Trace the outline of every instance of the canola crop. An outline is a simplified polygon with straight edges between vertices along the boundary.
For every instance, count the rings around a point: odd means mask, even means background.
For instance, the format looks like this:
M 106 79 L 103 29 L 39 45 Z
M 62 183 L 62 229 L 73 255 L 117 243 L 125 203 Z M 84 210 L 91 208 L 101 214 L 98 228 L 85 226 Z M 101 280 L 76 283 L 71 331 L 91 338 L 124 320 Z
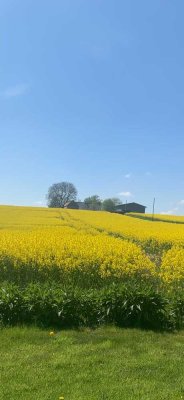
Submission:
M 126 216 L 101 212 L 73 210 L 1 206 L 0 211 L 0 279 L 18 274 L 27 275 L 32 278 L 37 277 L 37 272 L 43 276 L 61 279 L 75 275 L 79 280 L 89 276 L 93 279 L 102 279 L 111 278 L 122 279 L 129 276 L 148 277 L 157 277 L 168 284 L 177 281 L 182 281 L 184 277 L 184 225 L 171 224 L 166 222 L 152 222 Z M 144 243 L 152 239 L 157 244 L 169 243 L 169 249 L 162 254 L 158 264 L 144 248 Z
M 53 229 L 47 229 L 37 230 L 33 232 L 5 232 L 0 234 L 0 255 L 1 263 L 8 258 L 9 262 L 16 270 L 29 266 L 33 271 L 37 269 L 46 273 L 56 268 L 62 273 L 71 274 L 77 272 L 84 274 L 106 277 L 110 276 L 119 277 L 126 275 L 131 275 L 135 273 L 154 274 L 154 265 L 138 246 L 130 242 L 112 238 L 102 234 L 93 235 L 82 232 L 78 234 L 74 230 L 66 228 L 57 228 Z
M 183 281 L 184 279 L 184 248 L 182 248 L 177 246 L 173 246 L 167 253 L 166 251 L 162 259 L 162 262 L 160 270 L 160 276 L 163 280 L 164 281 L 168 283 L 172 283 L 174 281 Z
M 154 216 L 151 214 L 132 213 L 129 213 L 129 216 L 146 220 L 151 220 L 165 222 L 180 224 L 184 224 L 184 216 L 179 215 L 165 214 L 154 214 Z
M 154 240 L 160 243 L 180 244 L 183 245 L 184 243 L 184 224 L 177 224 L 158 221 L 153 221 L 140 219 L 131 217 L 127 214 L 128 215 L 123 215 L 111 213 L 103 212 L 82 211 L 66 210 L 72 218 L 78 218 L 79 222 L 87 223 L 94 228 L 99 229 L 111 234 L 118 234 L 124 238 L 134 239 L 141 242 L 145 242 L 149 240 Z

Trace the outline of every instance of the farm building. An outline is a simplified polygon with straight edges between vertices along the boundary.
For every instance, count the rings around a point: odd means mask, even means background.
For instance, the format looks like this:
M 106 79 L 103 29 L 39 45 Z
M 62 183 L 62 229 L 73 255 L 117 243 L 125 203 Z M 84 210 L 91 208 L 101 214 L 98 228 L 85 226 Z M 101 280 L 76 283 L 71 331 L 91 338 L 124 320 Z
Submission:
M 115 208 L 115 212 L 119 213 L 123 213 L 124 214 L 129 212 L 144 213 L 145 213 L 146 206 L 144 206 L 140 204 L 133 202 L 131 203 L 127 203 L 119 205 L 118 204 Z
M 81 201 L 75 202 L 77 201 L 70 201 L 66 203 L 64 207 L 64 208 L 71 209 L 75 209 L 86 210 L 88 209 L 87 205 L 83 202 Z
M 97 205 L 93 206 L 94 205 L 89 206 L 83 202 L 81 201 L 75 202 L 77 201 L 70 201 L 65 204 L 64 208 L 71 209 L 88 210 L 93 211 L 97 211 L 101 210 L 101 205 Z

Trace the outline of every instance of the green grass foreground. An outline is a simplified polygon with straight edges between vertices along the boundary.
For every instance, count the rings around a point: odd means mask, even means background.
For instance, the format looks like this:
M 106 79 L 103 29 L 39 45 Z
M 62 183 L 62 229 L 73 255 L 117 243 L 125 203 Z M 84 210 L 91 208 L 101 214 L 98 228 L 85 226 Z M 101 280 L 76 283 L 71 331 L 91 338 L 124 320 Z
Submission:
M 83 330 L 59 331 L 53 336 L 49 336 L 49 331 L 28 327 L 22 328 L 14 327 L 0 329 L 0 341 L 1 345 L 0 356 L 0 374 L 1 378 L 0 393 L 0 400 L 59 400 L 59 396 L 64 396 L 64 400 L 148 400 L 172 400 L 184 398 L 184 331 L 177 333 L 155 333 L 151 331 L 142 331 L 134 329 L 123 329 L 112 327 L 102 327 L 95 330 Z

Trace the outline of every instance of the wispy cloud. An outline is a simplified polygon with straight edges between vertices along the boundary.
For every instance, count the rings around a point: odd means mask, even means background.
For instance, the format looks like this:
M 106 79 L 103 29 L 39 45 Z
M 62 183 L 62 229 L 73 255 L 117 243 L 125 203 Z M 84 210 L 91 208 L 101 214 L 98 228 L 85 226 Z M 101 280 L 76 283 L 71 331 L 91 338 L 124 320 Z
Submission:
M 132 175 L 131 173 L 128 173 L 123 176 L 127 179 L 130 179 Z
M 152 175 L 150 171 L 146 171 L 145 174 L 147 176 L 151 176 Z
M 40 200 L 41 201 L 36 201 L 32 204 L 35 206 L 40 207 L 38 206 L 42 207 L 45 207 L 46 205 L 44 201 Z
M 176 211 L 178 211 L 178 207 L 174 207 L 173 209 L 167 211 L 163 211 L 159 214 L 166 215 L 171 215 L 175 214 Z
M 119 196 L 130 197 L 132 197 L 133 196 L 131 192 L 127 191 L 123 192 L 118 193 Z
M 177 203 L 180 205 L 184 205 L 184 200 L 181 200 Z
M 25 94 L 27 91 L 30 85 L 21 83 L 22 84 L 17 84 L 13 86 L 8 87 L 2 91 L 0 93 L 1 97 L 7 98 L 6 99 L 20 96 Z
M 167 211 L 163 211 L 159 214 L 166 215 L 170 215 L 174 214 L 174 211 L 173 210 L 169 210 Z

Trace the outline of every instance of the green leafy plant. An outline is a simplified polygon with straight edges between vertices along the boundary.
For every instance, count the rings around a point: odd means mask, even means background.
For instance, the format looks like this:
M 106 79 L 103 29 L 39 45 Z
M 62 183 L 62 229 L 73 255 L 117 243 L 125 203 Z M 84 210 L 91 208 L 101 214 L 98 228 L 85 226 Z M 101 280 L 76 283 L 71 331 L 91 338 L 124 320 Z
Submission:
M 30 284 L 24 287 L 9 283 L 2 284 L 0 290 L 0 317 L 1 323 L 5 325 L 26 324 L 35 324 L 43 326 L 72 327 L 89 326 L 93 327 L 103 324 L 113 324 L 124 327 L 137 327 L 161 330 L 179 328 L 183 327 L 184 317 L 184 297 L 182 293 L 176 295 L 175 291 L 168 291 L 162 287 L 159 288 L 154 284 L 150 282 L 139 282 L 131 281 L 121 284 L 110 284 L 103 288 L 93 289 L 83 289 L 78 287 L 68 286 L 62 286 L 55 283 L 50 284 Z

